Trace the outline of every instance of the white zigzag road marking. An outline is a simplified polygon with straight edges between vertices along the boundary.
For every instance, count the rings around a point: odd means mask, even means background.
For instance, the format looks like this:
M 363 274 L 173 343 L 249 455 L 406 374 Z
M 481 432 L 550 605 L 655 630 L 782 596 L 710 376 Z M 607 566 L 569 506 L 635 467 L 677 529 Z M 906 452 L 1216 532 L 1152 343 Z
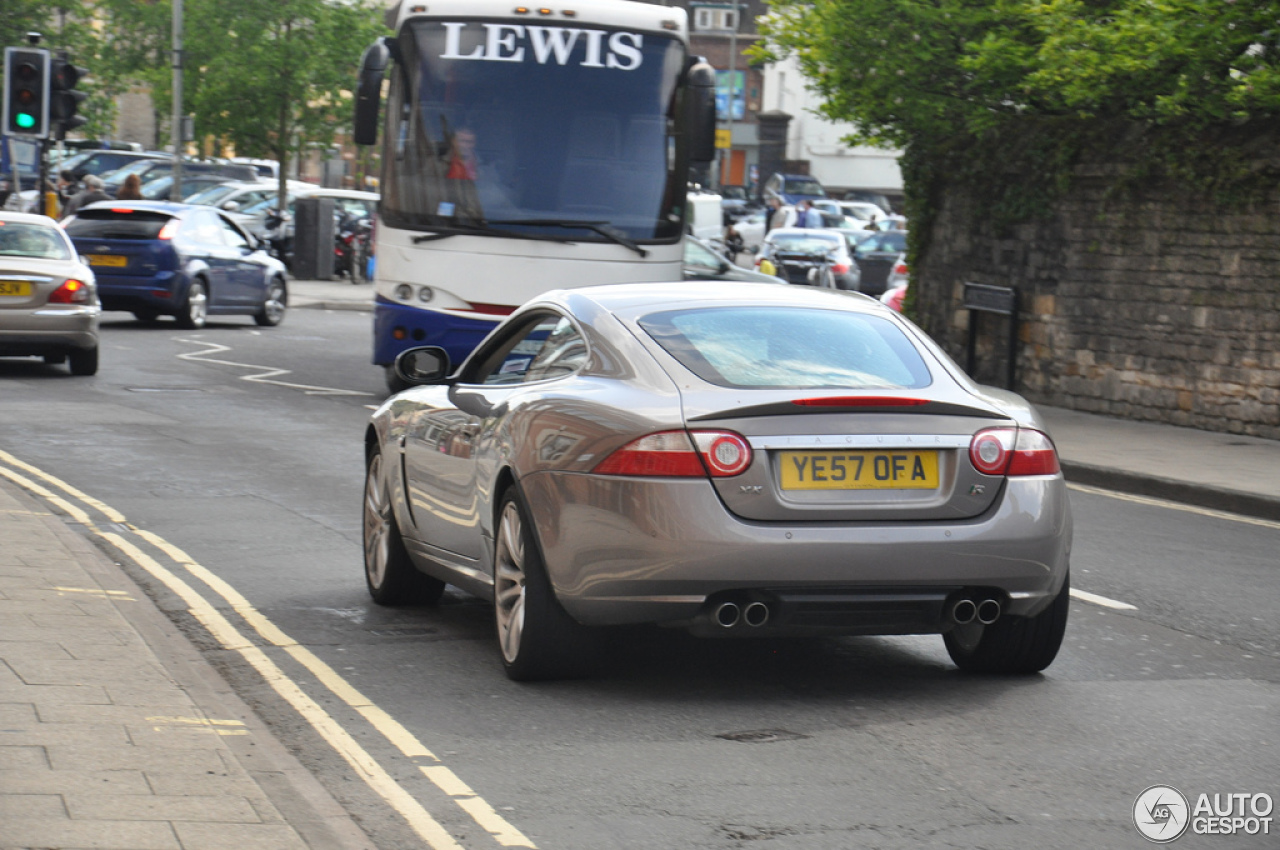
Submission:
M 245 369 L 258 370 L 253 374 L 241 376 L 241 380 L 278 386 L 299 390 L 309 395 L 354 396 L 373 396 L 371 392 L 347 390 L 296 383 L 275 379 L 279 376 L 292 374 L 291 370 L 264 366 L 214 358 L 209 355 L 232 351 L 231 347 L 206 341 L 179 337 L 176 341 L 187 344 L 206 346 L 205 350 L 178 354 L 179 359 L 222 365 Z

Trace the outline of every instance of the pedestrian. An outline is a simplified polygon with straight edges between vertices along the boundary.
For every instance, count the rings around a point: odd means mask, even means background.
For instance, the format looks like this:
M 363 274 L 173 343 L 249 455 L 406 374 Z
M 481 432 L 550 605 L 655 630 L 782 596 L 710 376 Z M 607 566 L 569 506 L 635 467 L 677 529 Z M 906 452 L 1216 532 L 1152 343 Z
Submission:
M 731 223 L 725 229 L 723 239 L 725 248 L 726 258 L 731 262 L 736 263 L 736 258 L 744 249 L 744 240 L 742 236 Z
M 95 175 L 86 175 L 82 181 L 84 188 L 70 199 L 62 212 L 61 218 L 65 219 L 72 215 L 82 207 L 95 202 L 112 200 L 111 196 L 103 190 L 103 181 Z
M 117 200 L 142 200 L 141 187 L 141 178 L 136 174 L 129 174 L 115 196 Z
M 59 171 L 57 182 L 57 191 L 61 208 L 65 208 L 69 201 L 79 189 L 78 181 L 73 172 L 69 170 L 65 169 Z
M 776 197 L 769 197 L 768 204 L 769 211 L 766 217 L 766 234 L 772 229 L 785 226 L 785 215 L 783 211 L 784 206 L 781 200 Z
M 814 207 L 811 201 L 806 200 L 802 202 L 802 222 L 800 226 L 817 229 L 823 228 L 825 225 L 821 211 Z

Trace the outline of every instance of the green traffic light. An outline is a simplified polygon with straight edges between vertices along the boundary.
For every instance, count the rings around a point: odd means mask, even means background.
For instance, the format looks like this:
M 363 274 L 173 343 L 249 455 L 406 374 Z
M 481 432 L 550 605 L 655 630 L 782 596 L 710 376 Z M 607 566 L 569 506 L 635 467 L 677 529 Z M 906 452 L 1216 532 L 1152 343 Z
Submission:
M 26 113 L 18 112 L 14 120 L 18 127 L 25 130 L 34 128 L 36 124 L 36 120 L 33 115 Z

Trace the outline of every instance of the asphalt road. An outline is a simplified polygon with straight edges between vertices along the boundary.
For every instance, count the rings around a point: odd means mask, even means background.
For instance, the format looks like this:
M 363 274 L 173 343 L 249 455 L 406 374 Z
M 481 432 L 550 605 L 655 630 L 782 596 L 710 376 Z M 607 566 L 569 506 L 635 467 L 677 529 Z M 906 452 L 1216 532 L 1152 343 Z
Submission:
M 168 541 L 225 582 L 287 636 L 307 648 L 429 751 L 432 759 L 408 754 L 315 674 L 278 647 L 269 648 L 287 674 L 332 714 L 466 849 L 516 846 L 515 833 L 543 850 L 605 850 L 609 848 L 1142 847 L 1130 817 L 1136 795 L 1152 784 L 1171 784 L 1189 795 L 1263 792 L 1280 799 L 1280 583 L 1276 583 L 1280 524 L 1222 518 L 1179 506 L 1140 504 L 1116 494 L 1077 490 L 1073 586 L 1134 608 L 1073 602 L 1064 652 L 1043 676 L 1014 680 L 965 676 L 952 669 L 938 637 L 739 642 L 701 641 L 655 629 L 627 629 L 612 636 L 615 664 L 602 679 L 517 686 L 501 673 L 487 605 L 451 590 L 438 609 L 378 609 L 364 592 L 360 553 L 361 436 L 370 408 L 386 397 L 381 371 L 369 365 L 369 315 L 296 309 L 278 329 L 261 329 L 237 317 L 191 332 L 107 314 L 100 375 L 85 380 L 35 361 L 0 361 L 0 448 L 121 512 L 132 526 Z M 318 731 L 232 654 L 219 649 L 170 592 L 119 557 L 380 845 L 389 849 L 422 846 L 400 817 L 355 777 Z M 452 801 L 421 767 L 446 765 L 512 834 Z M 1274 836 L 1183 836 L 1178 847 L 1245 848 L 1277 846 Z M 207 591 L 219 609 L 234 607 Z

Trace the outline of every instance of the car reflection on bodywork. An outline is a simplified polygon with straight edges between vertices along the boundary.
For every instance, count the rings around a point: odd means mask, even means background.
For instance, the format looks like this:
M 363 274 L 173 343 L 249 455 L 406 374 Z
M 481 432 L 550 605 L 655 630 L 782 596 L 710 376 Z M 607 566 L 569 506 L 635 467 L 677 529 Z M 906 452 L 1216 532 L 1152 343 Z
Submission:
M 841 634 L 941 634 L 955 664 L 972 671 L 1030 674 L 1052 663 L 1066 624 L 1072 518 L 1055 449 L 1036 410 L 1013 393 L 976 385 L 914 325 L 876 301 L 848 293 L 783 285 L 693 282 L 602 286 L 546 293 L 508 317 L 455 372 L 444 349 L 418 346 L 401 354 L 396 369 L 411 386 L 375 411 L 366 434 L 365 581 L 375 602 L 390 605 L 436 601 L 448 583 L 492 602 L 501 661 L 513 680 L 581 675 L 604 661 L 597 626 L 652 623 L 718 636 Z

